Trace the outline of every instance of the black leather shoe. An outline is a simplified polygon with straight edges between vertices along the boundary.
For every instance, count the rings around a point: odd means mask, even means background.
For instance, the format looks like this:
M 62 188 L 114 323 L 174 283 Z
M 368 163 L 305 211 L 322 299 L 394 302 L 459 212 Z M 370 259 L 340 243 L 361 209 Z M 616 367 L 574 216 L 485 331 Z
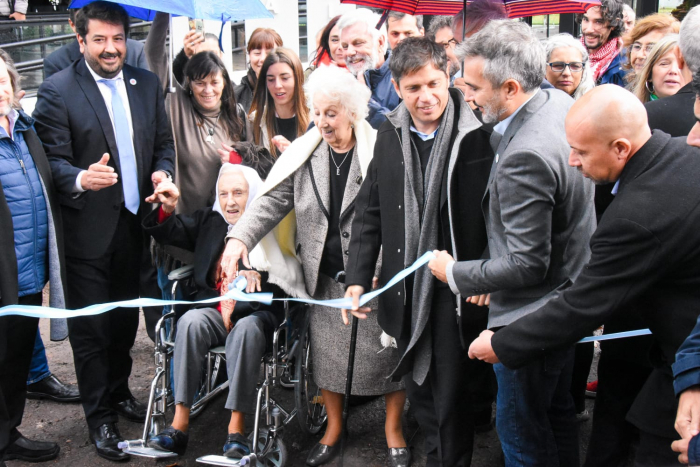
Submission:
M 173 452 L 179 455 L 183 455 L 186 451 L 188 440 L 188 434 L 169 426 L 160 433 L 150 438 L 147 443 L 147 446 L 161 451 Z
M 77 385 L 66 384 L 59 380 L 55 375 L 52 374 L 42 380 L 27 386 L 27 398 L 36 400 L 47 399 L 59 402 L 80 402 L 80 394 Z
M 30 462 L 41 462 L 51 460 L 58 457 L 60 450 L 59 446 L 55 443 L 49 442 L 32 441 L 21 435 L 15 441 L 8 445 L 2 460 L 20 460 Z
M 112 405 L 113 410 L 128 420 L 135 422 L 144 422 L 146 418 L 146 406 L 132 397 L 124 401 Z
M 408 467 L 411 465 L 412 457 L 410 449 L 406 447 L 402 448 L 388 448 L 388 457 L 390 461 L 390 465 L 393 467 Z
M 120 434 L 118 429 L 115 423 L 107 423 L 90 432 L 90 439 L 96 448 L 97 454 L 101 457 L 111 461 L 126 461 L 130 459 L 130 455 L 118 448 L 118 443 L 124 441 Z
M 329 446 L 319 443 L 316 444 L 310 451 L 306 461 L 306 464 L 310 466 L 319 466 L 327 463 L 334 459 L 339 452 L 340 440 L 333 446 Z

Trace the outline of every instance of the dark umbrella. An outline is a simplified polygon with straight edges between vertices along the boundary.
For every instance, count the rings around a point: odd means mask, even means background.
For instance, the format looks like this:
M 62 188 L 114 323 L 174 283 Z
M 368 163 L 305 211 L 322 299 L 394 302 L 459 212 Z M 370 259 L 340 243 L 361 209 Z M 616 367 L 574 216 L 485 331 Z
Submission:
M 341 0 L 341 3 L 346 3 L 401 12 L 413 15 L 453 15 L 464 9 L 470 1 L 466 0 Z M 585 13 L 591 6 L 600 5 L 600 0 L 586 0 L 582 1 L 570 0 L 503 0 L 508 16 L 512 18 L 565 13 Z

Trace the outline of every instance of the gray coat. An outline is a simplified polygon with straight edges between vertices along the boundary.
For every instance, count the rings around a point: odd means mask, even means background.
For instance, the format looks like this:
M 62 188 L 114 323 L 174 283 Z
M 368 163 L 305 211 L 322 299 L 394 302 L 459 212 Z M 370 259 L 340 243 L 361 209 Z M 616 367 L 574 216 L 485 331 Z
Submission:
M 573 100 L 567 95 L 556 90 L 540 90 L 520 111 L 509 125 L 498 146 L 482 206 L 486 222 L 490 259 L 455 263 L 452 273 L 462 297 L 487 293 L 491 293 L 489 327 L 505 326 L 539 308 L 569 286 L 582 270 L 590 255 L 589 240 L 595 229 L 594 185 L 568 165 L 569 146 L 565 137 L 564 120 Z
M 249 251 L 294 208 L 296 216 L 296 252 L 301 260 L 308 294 L 312 297 L 316 293 L 320 264 L 328 230 L 328 219 L 324 213 L 330 211 L 330 189 L 329 153 L 327 143 L 321 142 L 307 161 L 289 177 L 273 189 L 256 200 L 239 220 L 229 236 L 241 240 L 247 247 Z M 347 264 L 351 227 L 354 216 L 354 202 L 362 181 L 360 166 L 356 154 L 352 159 L 342 204 L 340 223 L 341 240 L 344 256 L 344 264 Z

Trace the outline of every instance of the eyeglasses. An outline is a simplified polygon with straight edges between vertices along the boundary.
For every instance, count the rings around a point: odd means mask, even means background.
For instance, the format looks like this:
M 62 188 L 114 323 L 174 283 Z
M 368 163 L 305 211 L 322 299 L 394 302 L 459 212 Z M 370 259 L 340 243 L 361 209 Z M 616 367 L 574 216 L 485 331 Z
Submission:
M 457 44 L 457 40 L 453 38 L 445 42 L 443 42 L 437 43 L 447 49 L 452 46 L 454 46 Z
M 562 73 L 568 66 L 572 73 L 576 73 L 581 72 L 585 65 L 584 63 L 580 62 L 572 62 L 568 63 L 564 62 L 552 62 L 547 64 L 553 72 Z
M 650 43 L 645 45 L 636 42 L 632 44 L 631 49 L 633 51 L 638 52 L 644 49 L 644 50 L 648 55 L 654 46 L 656 44 L 654 43 Z

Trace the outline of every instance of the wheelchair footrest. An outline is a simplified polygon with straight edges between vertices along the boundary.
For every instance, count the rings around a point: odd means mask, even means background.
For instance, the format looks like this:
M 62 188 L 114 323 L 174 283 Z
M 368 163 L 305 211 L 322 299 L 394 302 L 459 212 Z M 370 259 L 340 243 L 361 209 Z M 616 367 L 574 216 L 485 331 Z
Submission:
M 208 455 L 196 459 L 197 462 L 211 465 L 222 466 L 240 466 L 241 459 L 229 458 L 224 456 L 214 455 Z
M 129 440 L 119 444 L 122 451 L 128 454 L 137 456 L 155 459 L 163 459 L 177 457 L 179 455 L 173 452 L 162 451 L 145 446 L 142 440 Z

